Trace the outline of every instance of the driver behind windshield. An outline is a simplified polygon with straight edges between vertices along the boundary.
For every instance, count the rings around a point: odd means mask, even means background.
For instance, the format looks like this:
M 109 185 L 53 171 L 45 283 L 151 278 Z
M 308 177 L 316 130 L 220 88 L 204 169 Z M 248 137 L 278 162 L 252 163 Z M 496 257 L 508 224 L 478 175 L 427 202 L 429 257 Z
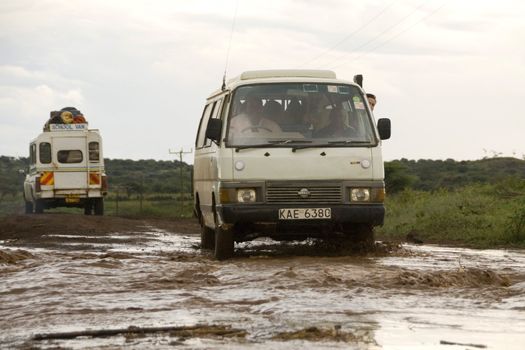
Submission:
M 229 139 L 242 136 L 252 136 L 253 134 L 264 133 L 269 133 L 280 132 L 281 129 L 277 123 L 267 118 L 263 114 L 263 107 L 261 99 L 257 96 L 252 94 L 245 97 L 247 98 L 242 106 L 243 110 L 241 113 L 231 119 L 229 129 Z

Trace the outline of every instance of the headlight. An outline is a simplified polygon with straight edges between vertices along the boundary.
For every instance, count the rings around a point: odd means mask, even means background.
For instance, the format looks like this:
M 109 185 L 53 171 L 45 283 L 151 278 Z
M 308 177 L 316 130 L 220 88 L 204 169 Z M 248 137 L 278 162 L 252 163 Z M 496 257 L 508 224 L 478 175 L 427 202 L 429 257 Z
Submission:
M 353 202 L 366 202 L 370 201 L 370 190 L 367 188 L 352 188 L 350 194 L 350 200 Z
M 237 201 L 241 203 L 251 202 L 255 202 L 256 200 L 256 193 L 255 189 L 238 189 L 237 192 Z
M 385 190 L 383 186 L 383 188 L 379 188 L 373 187 L 375 188 L 350 188 L 350 202 L 364 202 L 383 203 L 385 198 Z

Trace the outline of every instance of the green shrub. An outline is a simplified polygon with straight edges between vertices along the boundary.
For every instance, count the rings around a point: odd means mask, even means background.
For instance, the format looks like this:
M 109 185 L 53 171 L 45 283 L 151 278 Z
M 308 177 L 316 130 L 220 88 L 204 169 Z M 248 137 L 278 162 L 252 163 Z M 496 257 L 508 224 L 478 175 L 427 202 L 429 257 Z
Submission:
M 506 180 L 493 185 L 487 184 L 470 185 L 457 190 L 448 190 L 442 189 L 431 192 L 425 192 L 406 190 L 388 197 L 385 203 L 387 210 L 385 225 L 377 230 L 378 237 L 384 239 L 404 240 L 407 234 L 411 232 L 426 242 L 463 244 L 480 247 L 488 247 L 509 244 L 524 245 L 525 217 L 525 203 L 522 198 L 523 181 Z
M 505 225 L 505 229 L 503 237 L 509 243 L 525 243 L 525 200 L 521 199 L 516 205 L 514 209 L 508 217 Z

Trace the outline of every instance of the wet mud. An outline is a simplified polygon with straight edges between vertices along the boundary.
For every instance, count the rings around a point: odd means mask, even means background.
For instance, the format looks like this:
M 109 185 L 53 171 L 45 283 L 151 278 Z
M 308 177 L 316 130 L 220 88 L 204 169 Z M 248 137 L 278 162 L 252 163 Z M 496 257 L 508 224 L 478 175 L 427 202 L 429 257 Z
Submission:
M 525 339 L 525 251 L 479 250 L 422 245 L 402 245 L 377 242 L 375 248 L 365 250 L 332 242 L 312 240 L 285 243 L 264 239 L 236 244 L 236 258 L 221 262 L 213 260 L 211 252 L 200 250 L 198 228 L 193 221 L 134 220 L 63 215 L 9 217 L 0 228 L 0 348 L 17 349 L 95 348 L 100 349 L 130 348 L 235 349 L 255 348 L 294 349 L 301 347 L 325 349 L 466 349 L 481 346 L 496 349 L 522 349 Z

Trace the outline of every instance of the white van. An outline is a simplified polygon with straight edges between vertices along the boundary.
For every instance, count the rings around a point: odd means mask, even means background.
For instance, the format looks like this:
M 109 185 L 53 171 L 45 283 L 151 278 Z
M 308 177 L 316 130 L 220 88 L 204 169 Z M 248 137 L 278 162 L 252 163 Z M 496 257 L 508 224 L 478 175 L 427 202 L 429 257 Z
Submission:
M 336 79 L 335 72 L 314 70 L 270 70 L 266 71 L 249 71 L 230 81 L 208 98 L 200 122 L 195 145 L 194 174 L 194 212 L 201 224 L 201 244 L 203 249 L 214 249 L 215 258 L 226 259 L 233 255 L 234 243 L 265 236 L 278 240 L 292 240 L 310 237 L 344 237 L 362 243 L 373 243 L 373 226 L 383 225 L 385 192 L 381 140 L 390 138 L 390 119 L 379 119 L 376 125 L 364 92 L 358 84 Z
M 42 133 L 30 143 L 30 162 L 29 169 L 24 182 L 25 213 L 42 213 L 44 209 L 58 207 L 77 207 L 84 208 L 84 213 L 89 216 L 93 211 L 95 215 L 104 215 L 104 197 L 107 193 L 107 182 L 102 151 L 102 140 L 98 130 L 89 130 L 86 124 L 50 124 L 48 130 Z

